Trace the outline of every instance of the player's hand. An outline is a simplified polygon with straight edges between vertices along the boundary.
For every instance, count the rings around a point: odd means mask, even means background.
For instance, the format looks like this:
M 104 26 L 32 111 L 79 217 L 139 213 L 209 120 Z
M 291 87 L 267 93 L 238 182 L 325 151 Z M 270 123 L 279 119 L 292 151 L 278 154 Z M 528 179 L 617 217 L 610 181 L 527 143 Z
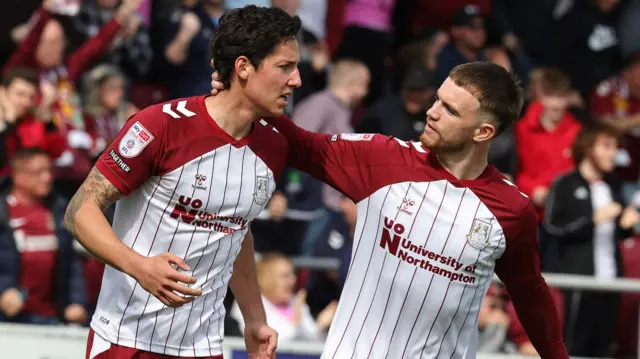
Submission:
M 153 295 L 166 305 L 175 308 L 191 302 L 198 296 L 202 294 L 201 289 L 195 289 L 179 283 L 192 284 L 196 283 L 196 278 L 180 272 L 171 265 L 175 265 L 179 269 L 186 271 L 190 270 L 182 258 L 170 253 L 164 253 L 153 257 L 144 258 L 139 264 L 132 275 L 145 290 Z
M 66 321 L 73 323 L 80 324 L 84 323 L 87 317 L 87 312 L 85 308 L 81 305 L 77 304 L 71 304 L 65 308 L 64 316 Z
M 9 288 L 0 294 L 0 310 L 4 316 L 10 318 L 14 317 L 19 314 L 22 309 L 24 305 L 23 299 L 18 289 L 14 288 Z
M 276 352 L 278 336 L 277 332 L 273 329 L 266 325 L 266 323 L 258 323 L 256 324 L 246 324 L 244 332 L 244 337 L 249 359 L 276 359 Z
M 225 87 L 218 74 L 217 71 L 212 74 L 212 78 L 211 87 L 212 85 L 211 95 L 215 96 L 216 95 L 220 92 L 224 90 Z

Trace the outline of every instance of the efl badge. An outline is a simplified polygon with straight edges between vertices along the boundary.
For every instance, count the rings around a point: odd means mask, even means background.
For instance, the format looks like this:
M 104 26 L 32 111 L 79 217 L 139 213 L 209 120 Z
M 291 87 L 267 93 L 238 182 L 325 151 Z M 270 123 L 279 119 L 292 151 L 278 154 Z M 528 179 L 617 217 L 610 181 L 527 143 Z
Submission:
M 342 140 L 351 141 L 369 141 L 373 138 L 374 134 L 370 134 L 350 133 L 343 133 L 339 136 Z
M 471 231 L 466 235 L 467 241 L 471 247 L 481 250 L 485 248 L 489 245 L 490 233 L 491 233 L 492 225 L 484 221 L 478 219 L 474 219 Z
M 132 158 L 138 155 L 154 138 L 152 134 L 138 122 L 135 122 L 129 129 L 120 141 L 118 149 L 122 156 L 128 158 Z
M 260 205 L 264 205 L 267 201 L 269 197 L 268 193 L 269 183 L 269 178 L 262 176 L 256 176 L 256 183 L 254 195 L 254 200 L 256 204 Z

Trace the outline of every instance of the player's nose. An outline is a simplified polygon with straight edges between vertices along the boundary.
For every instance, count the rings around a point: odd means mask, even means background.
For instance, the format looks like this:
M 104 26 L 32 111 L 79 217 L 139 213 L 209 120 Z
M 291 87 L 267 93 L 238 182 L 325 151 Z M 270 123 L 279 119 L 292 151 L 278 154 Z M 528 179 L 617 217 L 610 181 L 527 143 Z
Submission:
M 288 86 L 290 86 L 292 88 L 297 88 L 301 87 L 302 83 L 299 71 L 300 70 L 296 69 L 289 81 Z

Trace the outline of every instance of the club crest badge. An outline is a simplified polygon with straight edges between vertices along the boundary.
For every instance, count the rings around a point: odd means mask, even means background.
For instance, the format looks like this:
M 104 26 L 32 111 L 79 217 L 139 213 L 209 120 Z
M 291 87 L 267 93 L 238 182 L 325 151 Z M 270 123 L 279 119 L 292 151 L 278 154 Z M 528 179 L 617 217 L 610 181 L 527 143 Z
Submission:
M 269 197 L 268 191 L 269 187 L 269 178 L 264 176 L 257 176 L 256 179 L 255 189 L 254 196 L 254 202 L 259 205 L 264 205 L 267 201 Z
M 489 243 L 492 226 L 490 223 L 483 221 L 479 219 L 474 219 L 472 227 L 470 231 L 466 236 L 468 244 L 472 247 L 481 250 L 487 247 Z

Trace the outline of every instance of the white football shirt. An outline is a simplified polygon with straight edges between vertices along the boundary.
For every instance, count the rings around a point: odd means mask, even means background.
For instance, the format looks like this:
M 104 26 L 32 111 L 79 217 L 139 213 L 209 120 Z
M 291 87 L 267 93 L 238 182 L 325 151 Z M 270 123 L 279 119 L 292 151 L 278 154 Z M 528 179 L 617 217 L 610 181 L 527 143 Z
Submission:
M 541 275 L 538 256 L 536 215 L 531 201 L 490 165 L 476 180 L 458 180 L 440 165 L 435 154 L 423 148 L 421 144 L 373 134 L 316 134 L 297 127 L 286 117 L 268 119 L 288 140 L 290 148 L 288 165 L 311 174 L 346 194 L 357 204 L 358 212 L 350 269 L 328 337 L 322 358 L 474 358 L 477 346 L 477 315 L 495 271 L 505 283 L 532 342 L 542 357 L 566 358 L 555 304 Z
M 263 120 L 255 121 L 252 133 L 237 141 L 220 129 L 207 112 L 203 96 L 178 100 L 149 107 L 132 117 L 111 146 L 107 148 L 95 166 L 126 196 L 117 203 L 113 229 L 122 242 L 144 256 L 153 256 L 166 252 L 182 257 L 191 269 L 187 274 L 198 278 L 193 287 L 202 289 L 203 294 L 191 303 L 176 309 L 167 307 L 147 292 L 131 277 L 110 267 L 105 270 L 96 312 L 90 325 L 100 336 L 115 344 L 175 356 L 210 356 L 222 354 L 221 345 L 224 331 L 223 322 L 225 314 L 223 303 L 234 262 L 250 223 L 261 211 L 275 189 L 275 184 L 283 168 L 288 146 L 283 137 Z

